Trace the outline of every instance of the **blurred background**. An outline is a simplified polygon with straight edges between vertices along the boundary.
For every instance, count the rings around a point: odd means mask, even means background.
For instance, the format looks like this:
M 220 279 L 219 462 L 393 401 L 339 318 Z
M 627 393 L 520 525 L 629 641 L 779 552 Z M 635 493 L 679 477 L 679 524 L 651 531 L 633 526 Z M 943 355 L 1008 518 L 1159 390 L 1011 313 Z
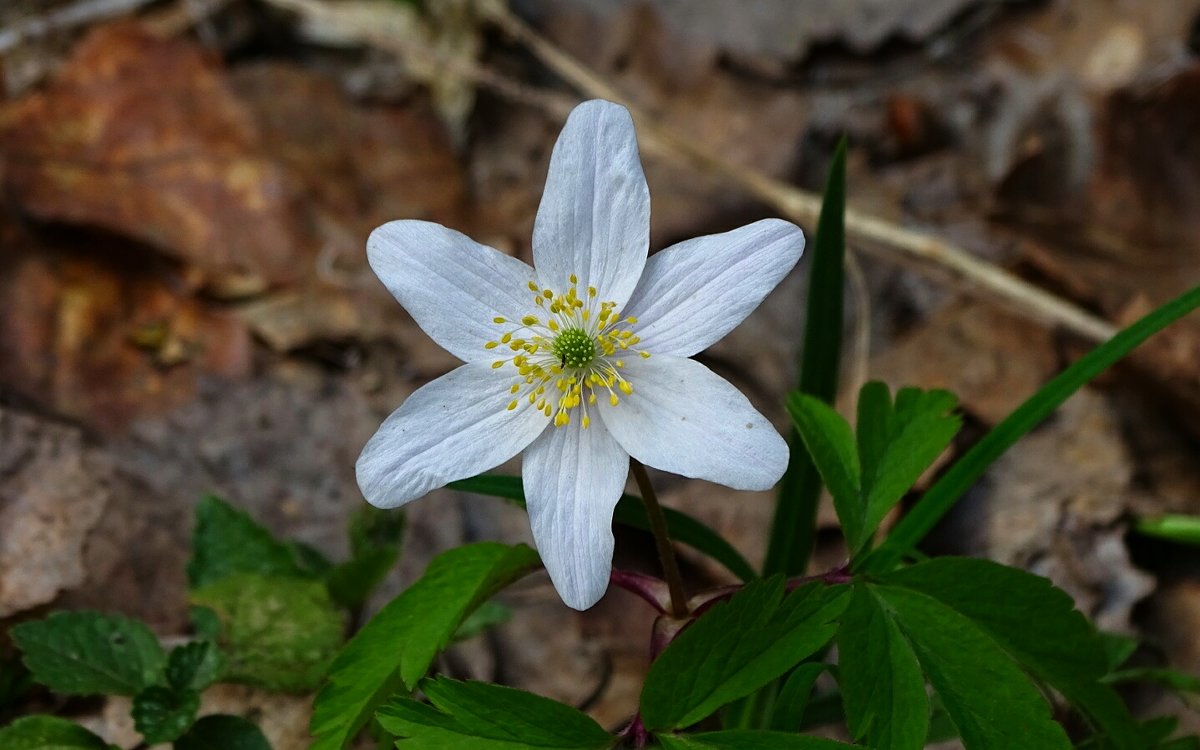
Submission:
M 746 189 L 754 181 L 819 194 L 837 139 L 849 138 L 850 250 L 843 407 L 866 379 L 954 390 L 968 420 L 958 453 L 1096 338 L 887 239 L 888 233 L 920 232 L 992 269 L 1002 269 L 1114 326 L 1124 324 L 1200 281 L 1200 0 L 511 0 L 4 0 L 0 23 L 0 627 L 57 607 L 98 607 L 146 618 L 163 637 L 186 632 L 185 567 L 193 508 L 203 493 L 216 492 L 282 534 L 344 556 L 346 519 L 363 504 L 352 474 L 358 451 L 383 418 L 413 390 L 456 364 L 418 330 L 366 267 L 364 238 L 392 218 L 429 218 L 525 259 L 551 148 L 567 108 L 586 97 L 619 97 L 636 108 L 652 202 L 652 248 L 779 214 L 816 229 L 803 205 L 788 214 L 787 193 Z M 1141 660 L 1200 672 L 1200 557 L 1193 548 L 1137 537 L 1130 522 L 1165 512 L 1200 512 L 1200 322 L 1192 318 L 1150 343 L 1016 447 L 928 541 L 927 552 L 984 555 L 1052 577 L 1103 629 L 1146 639 Z M 617 590 L 586 615 L 564 608 L 544 577 L 535 576 L 509 594 L 510 621 L 455 649 L 441 667 L 452 674 L 504 681 L 584 707 L 608 726 L 631 712 L 646 664 L 651 613 Z M 699 360 L 734 381 L 783 429 L 782 397 L 794 381 L 805 281 L 805 261 L 760 310 Z M 464 540 L 529 538 L 524 514 L 493 500 L 443 490 L 412 505 L 402 559 L 374 606 L 419 574 L 432 555 Z M 753 561 L 761 560 L 773 497 L 657 475 L 664 500 L 706 519 Z M 305 747 L 307 699 L 221 686 L 232 706 L 257 706 L 276 750 Z M 617 565 L 654 571 L 650 538 L 618 529 Z M 1176 713 L 1193 732 L 1200 724 L 1181 700 L 1149 689 L 1133 697 L 1139 710 Z M 843 553 L 832 512 L 822 512 L 817 570 L 836 564 Z M 683 550 L 693 588 L 727 581 L 727 574 Z M 88 721 L 119 737 L 121 709 L 88 704 Z M 883 237 L 855 230 L 863 216 L 883 223 Z

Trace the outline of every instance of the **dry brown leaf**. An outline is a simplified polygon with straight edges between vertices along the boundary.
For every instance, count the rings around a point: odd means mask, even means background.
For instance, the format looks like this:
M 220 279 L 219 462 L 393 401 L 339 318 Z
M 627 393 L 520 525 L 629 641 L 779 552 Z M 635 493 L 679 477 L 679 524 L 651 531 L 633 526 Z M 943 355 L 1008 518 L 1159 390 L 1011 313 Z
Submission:
M 312 246 L 296 194 L 285 173 L 265 158 L 254 122 L 232 94 L 218 66 L 199 47 L 187 41 L 157 39 L 135 25 L 122 23 L 91 30 L 46 90 L 20 99 L 0 118 L 0 151 L 8 161 L 4 184 L 21 209 L 41 220 L 100 227 L 150 244 L 175 258 L 215 274 L 248 274 L 273 281 L 294 278 L 302 266 L 296 263 Z

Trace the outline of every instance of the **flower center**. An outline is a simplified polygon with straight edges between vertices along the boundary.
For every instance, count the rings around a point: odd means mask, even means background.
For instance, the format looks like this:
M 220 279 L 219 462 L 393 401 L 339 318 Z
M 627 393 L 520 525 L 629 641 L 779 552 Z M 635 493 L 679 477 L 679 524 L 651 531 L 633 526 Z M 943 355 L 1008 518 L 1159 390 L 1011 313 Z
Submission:
M 590 335 L 580 328 L 570 328 L 563 331 L 554 338 L 552 349 L 554 354 L 558 356 L 562 367 L 581 368 L 592 362 L 596 354 L 596 346 Z
M 599 392 L 615 407 L 621 402 L 619 394 L 633 394 L 633 385 L 623 374 L 625 363 L 622 357 L 632 354 L 648 359 L 650 354 L 635 347 L 640 341 L 631 328 L 638 321 L 632 317 L 621 318 L 616 311 L 616 302 L 598 302 L 596 288 L 588 286 L 584 295 L 580 296 L 577 277 L 573 274 L 566 294 L 540 288 L 533 280 L 528 283 L 537 310 L 521 319 L 519 326 L 507 330 L 497 339 L 484 344 L 487 350 L 506 348 L 513 353 L 510 357 L 493 361 L 492 366 L 496 370 L 511 365 L 518 377 L 509 390 L 513 397 L 507 406 L 508 410 L 514 410 L 524 403 L 554 418 L 554 424 L 560 427 L 570 423 L 572 412 L 578 410 L 582 427 L 587 429 L 591 422 L 588 408 L 597 404 Z M 496 325 L 511 325 L 505 318 L 493 318 Z

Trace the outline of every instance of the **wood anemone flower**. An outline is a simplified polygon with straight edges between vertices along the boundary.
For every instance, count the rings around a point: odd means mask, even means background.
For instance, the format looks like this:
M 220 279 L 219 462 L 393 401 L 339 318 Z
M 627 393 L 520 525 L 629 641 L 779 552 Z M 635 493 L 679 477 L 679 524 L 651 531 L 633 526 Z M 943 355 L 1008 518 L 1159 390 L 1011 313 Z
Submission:
M 382 282 L 434 341 L 466 363 L 415 391 L 383 424 L 365 447 L 357 463 L 358 484 L 369 503 L 386 508 L 401 506 L 445 484 L 486 471 L 523 452 L 523 482 L 534 541 L 564 603 L 581 610 L 592 606 L 607 589 L 613 550 L 612 513 L 626 483 L 630 456 L 651 467 L 744 490 L 767 490 L 781 478 L 789 457 L 784 439 L 735 387 L 690 357 L 716 342 L 748 316 L 799 260 L 805 244 L 802 231 L 788 222 L 769 218 L 729 232 L 684 241 L 648 258 L 650 201 L 631 118 L 622 106 L 596 99 L 574 108 L 555 146 L 533 233 L 534 268 L 441 225 L 422 221 L 393 221 L 374 230 L 366 244 L 370 264 Z

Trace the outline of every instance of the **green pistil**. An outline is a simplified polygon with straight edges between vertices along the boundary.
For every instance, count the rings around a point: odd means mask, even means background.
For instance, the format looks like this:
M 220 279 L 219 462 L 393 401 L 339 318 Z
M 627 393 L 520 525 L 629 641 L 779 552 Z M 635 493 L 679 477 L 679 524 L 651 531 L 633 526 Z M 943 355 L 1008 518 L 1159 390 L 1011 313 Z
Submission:
M 595 359 L 596 349 L 593 339 L 582 330 L 577 328 L 568 328 L 560 333 L 553 341 L 553 353 L 564 367 L 577 368 L 585 367 Z

